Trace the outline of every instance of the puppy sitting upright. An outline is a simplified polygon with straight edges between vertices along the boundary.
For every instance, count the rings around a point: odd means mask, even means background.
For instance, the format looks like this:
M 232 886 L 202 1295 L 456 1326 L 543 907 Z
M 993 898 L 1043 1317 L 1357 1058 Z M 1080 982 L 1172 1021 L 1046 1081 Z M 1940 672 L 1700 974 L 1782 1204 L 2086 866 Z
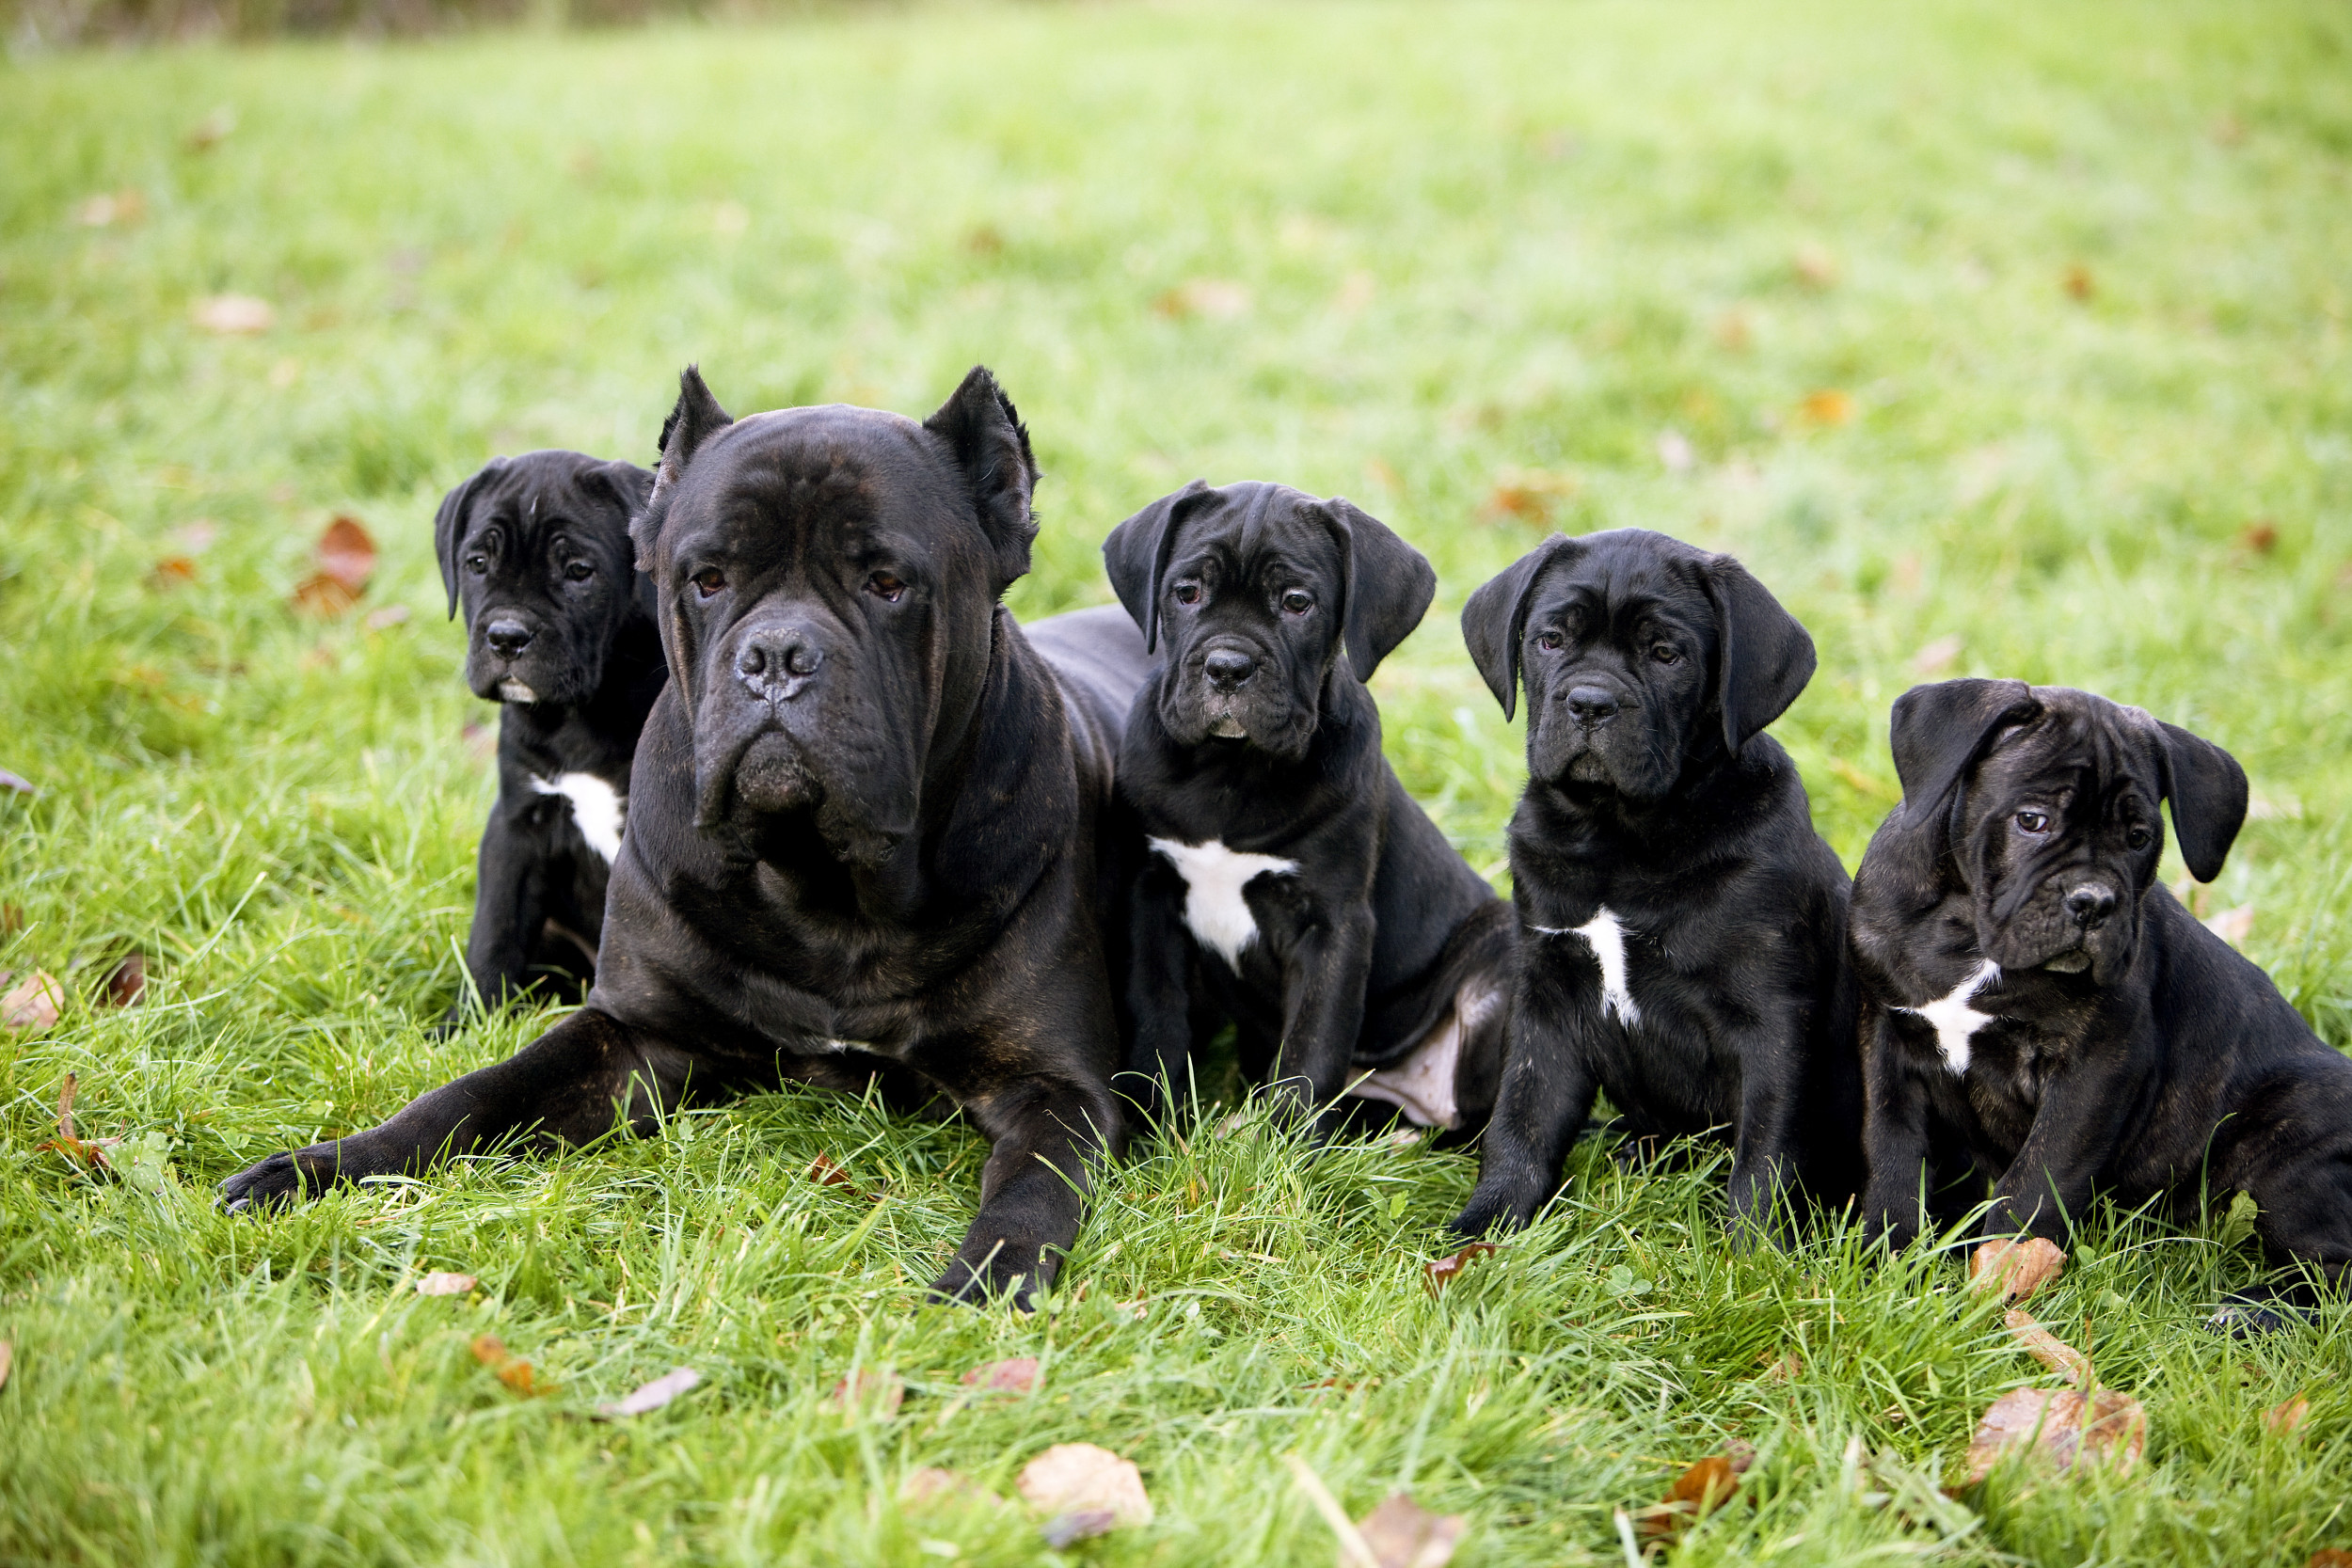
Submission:
M 1962 679 L 1913 689 L 1895 704 L 1890 738 L 1905 798 L 1876 833 L 1856 877 L 1852 942 L 1864 994 L 1869 1223 L 1900 1246 L 1921 1229 L 1923 1181 L 1948 1211 L 1994 1196 L 1982 1234 L 2061 1239 L 2100 1193 L 2132 1206 L 2162 1195 L 2191 1218 L 2202 1192 L 2221 1202 L 2244 1190 L 2260 1205 L 2256 1230 L 2274 1262 L 2309 1262 L 2332 1281 L 2352 1259 L 2352 1063 L 2322 1042 L 2262 971 L 2201 924 L 2155 879 L 2164 839 L 2159 802 L 2169 800 L 2188 870 L 2202 881 L 2217 876 L 2248 810 L 2249 784 L 2231 755 L 2197 736 L 2092 694 L 2008 680 Z
M 1104 546 L 1111 583 L 1162 659 L 1136 696 L 1117 778 L 1154 852 L 1133 885 L 1127 994 L 1135 1026 L 1128 1090 L 1149 1101 L 1162 1080 L 1181 1087 L 1192 1036 L 1194 978 L 1236 1027 L 1246 1073 L 1279 1084 L 1301 1111 L 1328 1113 L 1344 1094 L 1394 1105 L 1419 1126 L 1475 1130 L 1488 1115 L 1500 1065 L 1511 932 L 1509 911 L 1412 800 L 1382 754 L 1380 719 L 1363 682 L 1423 615 L 1436 587 L 1428 562 L 1382 524 L 1343 499 L 1324 501 L 1279 484 L 1196 483 L 1122 522 Z
M 1508 832 L 1521 940 L 1508 1058 L 1474 1196 L 1454 1227 L 1470 1234 L 1526 1223 L 1557 1189 L 1565 1156 L 1602 1089 L 1635 1134 L 1673 1136 L 1729 1128 L 1733 1151 L 1728 1197 L 1735 1220 L 1763 1224 L 1792 1177 L 1833 1204 L 1859 1186 L 1853 988 L 1845 957 L 1848 879 L 1836 856 L 1811 828 L 1806 793 L 1787 752 L 1760 732 L 1801 693 L 1816 664 L 1811 638 L 1740 563 L 1645 530 L 1550 539 L 1471 595 L 1462 617 L 1469 648 L 1508 717 L 1522 679 L 1527 692 L 1529 783 Z
M 608 877 L 620 844 L 633 752 L 647 714 L 667 675 L 647 582 L 636 573 L 628 524 L 653 486 L 649 471 L 565 451 L 544 451 L 493 461 L 445 497 L 436 519 L 437 550 L 453 616 L 463 600 L 469 619 L 468 686 L 479 698 L 502 703 L 499 746 L 500 792 L 481 841 L 476 911 L 467 948 L 468 974 L 484 1006 L 495 1008 L 539 978 L 559 1000 L 577 1001 L 592 978 L 601 935 Z M 444 1022 L 453 1027 L 465 1014 L 462 995 Z

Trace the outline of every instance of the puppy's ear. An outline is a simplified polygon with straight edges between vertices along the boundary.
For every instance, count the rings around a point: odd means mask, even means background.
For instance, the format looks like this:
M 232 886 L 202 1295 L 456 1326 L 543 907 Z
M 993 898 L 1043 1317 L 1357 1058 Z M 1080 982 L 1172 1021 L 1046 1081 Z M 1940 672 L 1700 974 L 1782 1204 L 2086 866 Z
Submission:
M 659 460 L 651 486 L 642 505 L 631 510 L 630 535 L 635 549 L 637 569 L 642 573 L 650 573 L 653 538 L 650 526 L 660 503 L 665 501 L 696 452 L 711 436 L 735 422 L 714 397 L 700 375 L 698 366 L 690 364 L 680 375 L 680 393 L 663 425 L 659 439 Z
M 2239 763 L 2223 749 L 2174 725 L 2159 722 L 2161 776 L 2184 859 L 2196 880 L 2208 883 L 2219 874 L 2228 852 L 2246 818 L 2249 799 L 2249 780 Z
M 1039 530 L 1033 513 L 1034 492 L 1040 478 L 1028 435 L 1012 404 L 986 367 L 975 366 L 956 391 L 923 425 L 946 445 L 964 480 L 971 501 L 996 558 L 995 591 L 998 594 L 1029 570 L 1031 546 Z
M 601 488 L 631 522 L 644 508 L 656 483 L 653 471 L 624 461 L 615 460 L 597 465 L 582 474 L 582 483 L 593 488 Z
M 1115 527 L 1103 546 L 1106 573 L 1121 603 L 1146 635 L 1148 655 L 1156 651 L 1160 586 L 1183 520 L 1216 494 L 1204 480 L 1197 479 L 1179 491 L 1161 498 Z
M 1718 694 L 1725 741 L 1734 754 L 1785 711 L 1802 692 L 1817 667 L 1816 648 L 1807 631 L 1745 567 L 1729 556 L 1717 555 L 1705 567 L 1705 583 L 1717 617 L 1720 646 Z
M 1912 688 L 1894 703 L 1890 725 L 1890 745 L 1903 791 L 1903 806 L 1908 822 L 1929 820 L 2001 727 L 2031 719 L 2041 711 L 2041 705 L 2024 681 L 1965 678 Z
M 506 459 L 497 458 L 447 494 L 437 509 L 435 525 L 437 556 L 448 598 L 447 615 L 453 619 L 460 598 L 457 572 L 457 551 L 470 527 L 470 513 L 477 492 L 487 478 L 504 468 Z
M 1461 618 L 1466 645 L 1477 668 L 1502 707 L 1506 720 L 1515 716 L 1520 671 L 1520 650 L 1532 592 L 1545 568 L 1582 549 L 1581 542 L 1556 533 L 1474 592 L 1465 605 Z
M 1420 624 L 1434 595 L 1438 578 L 1424 557 L 1388 527 L 1343 498 L 1333 498 L 1320 507 L 1340 546 L 1343 565 L 1342 603 L 1343 637 L 1351 666 L 1359 681 L 1369 679 L 1383 658 Z

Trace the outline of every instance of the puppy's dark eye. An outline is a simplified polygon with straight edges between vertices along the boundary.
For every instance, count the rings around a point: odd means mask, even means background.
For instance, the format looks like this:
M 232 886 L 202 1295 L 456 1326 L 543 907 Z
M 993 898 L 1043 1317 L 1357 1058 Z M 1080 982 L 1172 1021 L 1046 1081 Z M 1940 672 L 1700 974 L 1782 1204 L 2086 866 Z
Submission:
M 2154 835 L 2149 828 L 2141 825 L 2135 825 L 2126 832 L 2125 840 L 2128 847 L 2136 850 L 2145 848 L 2153 840 Z
M 476 553 L 466 557 L 465 564 L 469 572 L 476 576 L 485 575 L 488 563 L 486 555 Z
M 1292 615 L 1304 615 L 1313 608 L 1314 601 L 1311 595 L 1303 590 L 1295 588 L 1284 593 L 1279 601 L 1284 611 Z
M 1546 651 L 1558 651 L 1565 646 L 1565 638 L 1559 631 L 1545 631 L 1538 635 L 1536 641 L 1538 647 Z
M 2027 809 L 2017 812 L 2014 820 L 2020 831 L 2030 835 L 2039 835 L 2048 832 L 2050 826 L 2050 819 L 2047 814 L 2035 810 Z
M 1651 651 L 1651 656 L 1654 661 L 1663 666 L 1670 666 L 1679 663 L 1683 657 L 1680 651 L 1670 644 L 1661 643 L 1654 646 Z
M 564 575 L 567 579 L 574 582 L 582 582 L 591 578 L 595 574 L 596 568 L 592 563 L 583 560 L 568 562 L 564 569 Z
M 1201 589 L 1197 583 L 1178 583 L 1173 590 L 1174 596 L 1179 604 L 1190 606 L 1199 602 L 1201 597 Z
M 723 589 L 727 585 L 723 573 L 716 569 L 707 569 L 695 575 L 691 579 L 701 597 L 707 599 Z
M 870 576 L 866 585 L 867 592 L 887 602 L 895 604 L 902 598 L 907 587 L 904 581 L 887 571 L 877 571 Z

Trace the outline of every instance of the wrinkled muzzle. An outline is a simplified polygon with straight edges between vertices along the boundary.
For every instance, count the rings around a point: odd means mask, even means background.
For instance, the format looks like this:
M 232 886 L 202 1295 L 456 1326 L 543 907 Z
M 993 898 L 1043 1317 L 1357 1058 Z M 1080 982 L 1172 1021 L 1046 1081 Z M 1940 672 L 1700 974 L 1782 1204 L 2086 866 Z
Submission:
M 1548 784 L 1604 786 L 1635 800 L 1656 800 L 1669 792 L 1681 772 L 1682 728 L 1636 700 L 1614 679 L 1566 675 L 1530 706 L 1529 771 Z
M 1295 691 L 1283 660 L 1253 641 L 1230 633 L 1216 633 L 1197 639 L 1173 660 L 1172 677 L 1162 688 L 1158 716 L 1172 739 L 1190 748 L 1216 739 L 1246 742 L 1279 757 L 1294 760 L 1304 755 L 1319 722 L 1320 690 Z
M 2044 969 L 2062 974 L 2089 974 L 2097 985 L 2110 984 L 2130 967 L 2135 955 L 2139 919 L 2138 896 L 2128 881 L 2104 867 L 2075 865 L 2028 878 L 1979 879 L 1974 900 L 1979 949 L 2006 971 Z

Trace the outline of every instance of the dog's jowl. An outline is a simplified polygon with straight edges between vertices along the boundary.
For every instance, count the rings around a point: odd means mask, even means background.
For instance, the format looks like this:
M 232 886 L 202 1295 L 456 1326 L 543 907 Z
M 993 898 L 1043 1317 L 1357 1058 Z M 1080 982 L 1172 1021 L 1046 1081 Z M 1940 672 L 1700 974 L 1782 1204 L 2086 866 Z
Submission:
M 1992 1195 L 1984 1234 L 2062 1239 L 2101 1194 L 2131 1206 L 2164 1197 L 2185 1215 L 2243 1190 L 2258 1202 L 2257 1231 L 2274 1262 L 2308 1264 L 2331 1280 L 2352 1260 L 2352 1063 L 2320 1040 L 2263 972 L 2201 924 L 2156 879 L 2167 801 L 2189 871 L 2205 881 L 2217 875 L 2247 812 L 2246 775 L 2221 748 L 2141 712 L 2078 690 L 1971 678 L 1915 689 L 1895 705 L 1890 735 L 1904 798 L 1873 837 L 1854 884 L 1853 945 L 1863 990 L 1870 1223 L 1899 1245 L 1916 1236 L 1930 1212 L 1947 1221 Z M 2262 1322 L 2267 1309 L 2241 1305 L 2240 1317 Z
M 1740 563 L 1644 530 L 1550 539 L 1471 596 L 1462 617 L 1469 648 L 1507 715 L 1525 687 L 1529 780 L 1507 835 L 1521 931 L 1508 1054 L 1476 1191 L 1455 1226 L 1469 1234 L 1525 1223 L 1557 1189 L 1564 1159 L 1601 1090 L 1637 1137 L 1727 1132 L 1733 1148 L 1728 1196 L 1734 1216 L 1761 1224 L 1793 1181 L 1833 1204 L 1860 1186 L 1853 986 L 1846 957 L 1847 878 L 1836 855 L 1812 829 L 1804 788 L 1788 753 L 1761 731 L 1801 693 L 1816 664 L 1810 637 Z
M 264 1161 L 226 1184 L 231 1203 L 284 1197 L 337 1180 L 421 1168 L 445 1152 L 590 1140 L 624 1121 L 644 1132 L 682 1101 L 798 1081 L 861 1088 L 877 1077 L 895 1103 L 955 1102 L 992 1141 L 977 1216 L 936 1290 L 952 1297 L 1033 1290 L 1073 1239 L 1093 1166 L 1120 1147 L 1117 1019 L 1104 951 L 1113 878 L 1098 874 L 1119 734 L 1146 665 L 1140 634 L 1118 610 L 1084 611 L 1021 629 L 998 601 L 1029 565 L 1036 472 L 1025 430 L 989 373 L 977 369 L 928 421 L 849 406 L 797 408 L 731 420 L 691 370 L 665 434 L 656 488 L 635 526 L 640 566 L 653 578 L 669 680 L 645 724 L 610 894 L 597 979 L 585 1006 L 514 1057 L 422 1096 L 380 1127 Z
M 1420 1126 L 1474 1131 L 1492 1107 L 1509 986 L 1510 912 L 1413 801 L 1382 754 L 1380 719 L 1363 680 L 1423 616 L 1436 578 L 1421 554 L 1359 508 L 1269 483 L 1195 484 L 1124 521 L 1104 546 L 1110 578 L 1161 659 L 1136 698 L 1120 760 L 1120 792 L 1141 821 L 1151 853 L 1135 881 L 1129 927 L 1130 1091 L 1148 1101 L 1164 1080 L 1182 1091 L 1193 1032 L 1219 1015 L 1234 1022 L 1246 1072 L 1281 1085 L 1298 1108 L 1331 1112 L 1344 1094 L 1394 1106 Z
M 650 471 L 570 451 L 546 451 L 494 461 L 446 496 L 436 520 L 436 546 L 453 616 L 462 602 L 468 628 L 467 684 L 478 697 L 502 703 L 498 753 L 500 791 L 482 837 L 475 914 L 466 952 L 474 994 L 492 1008 L 536 981 L 559 1000 L 577 1001 L 592 977 L 602 929 L 608 878 L 622 838 L 633 752 L 644 720 L 667 675 L 653 613 L 651 584 L 635 573 L 628 522 L 653 487 Z M 448 1016 L 454 1024 L 467 1006 L 462 995 Z

